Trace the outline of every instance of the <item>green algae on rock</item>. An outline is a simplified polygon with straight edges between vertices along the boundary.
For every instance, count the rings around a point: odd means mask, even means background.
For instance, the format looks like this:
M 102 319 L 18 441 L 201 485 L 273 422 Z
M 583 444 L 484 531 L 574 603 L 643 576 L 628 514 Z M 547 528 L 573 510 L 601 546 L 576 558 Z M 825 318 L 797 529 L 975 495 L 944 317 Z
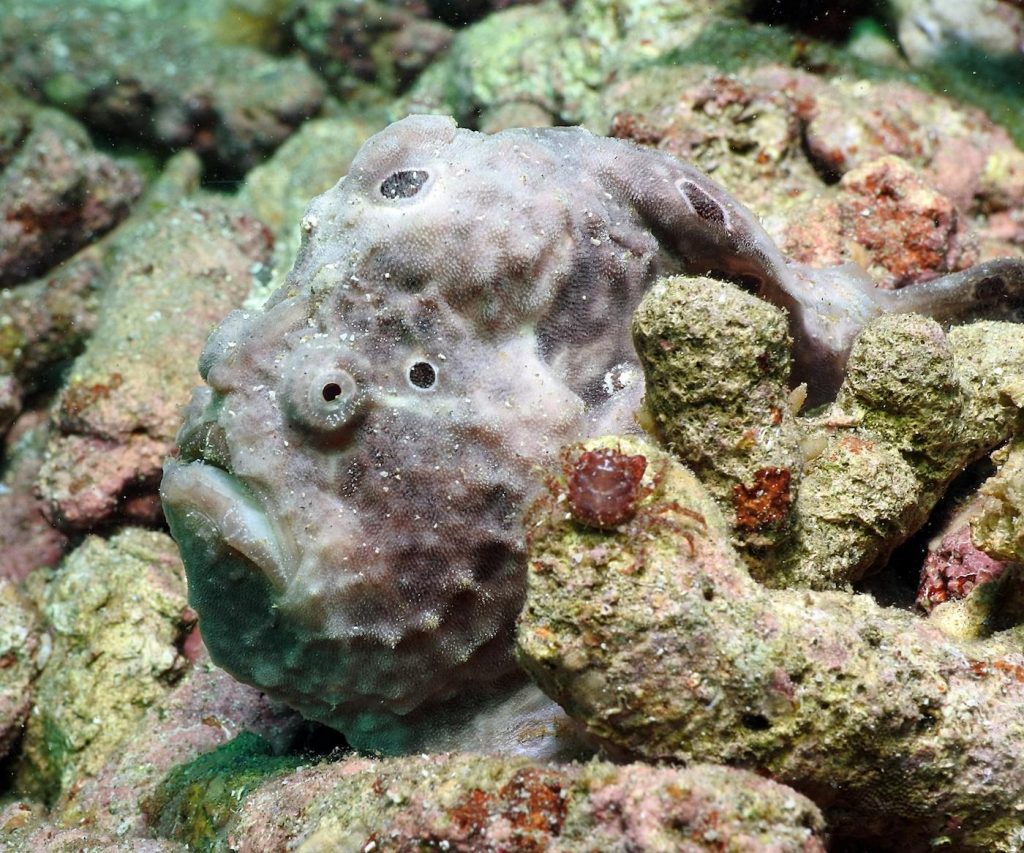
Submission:
M 319 111 L 324 95 L 324 85 L 298 57 L 275 57 L 243 45 L 224 45 L 212 37 L 200 2 L 191 22 L 187 4 L 135 3 L 126 6 L 101 0 L 83 0 L 70 7 L 61 0 L 6 3 L 0 45 L 0 68 L 20 89 L 33 93 L 75 115 L 99 131 L 116 136 L 135 135 L 169 151 L 189 146 L 227 171 L 254 167 L 304 120 Z
M 965 387 L 965 406 L 960 422 L 962 441 L 980 452 L 1003 442 L 1011 435 L 1019 435 L 1024 428 L 1024 335 L 1021 324 L 981 321 L 952 328 L 947 335 L 953 350 L 956 369 Z
M 182 613 L 186 605 L 183 569 L 174 543 L 164 534 L 129 527 L 108 540 L 90 537 L 57 568 L 41 592 L 40 608 L 52 632 L 52 652 L 35 685 L 33 708 L 28 720 L 23 748 L 16 768 L 16 787 L 20 792 L 49 802 L 85 776 L 96 773 L 133 729 L 147 707 L 165 695 L 188 666 L 176 647 L 182 628 Z
M 554 124 L 559 119 L 578 122 L 600 79 L 589 63 L 583 44 L 575 37 L 571 15 L 557 2 L 548 1 L 540 4 L 515 7 L 500 11 L 457 33 L 446 56 L 426 69 L 400 104 L 398 115 L 413 112 L 450 113 L 462 118 L 479 113 L 482 126 L 498 129 L 489 117 L 492 111 L 507 108 L 509 104 L 531 104 L 536 112 L 534 123 L 538 126 Z
M 739 289 L 708 278 L 673 277 L 662 280 L 650 289 L 633 316 L 633 341 L 645 373 L 645 409 L 659 438 L 693 469 L 722 504 L 736 508 L 734 533 L 742 544 L 753 551 L 780 544 L 791 531 L 791 496 L 797 493 L 803 465 L 802 436 L 785 384 L 791 368 L 787 319 L 781 310 Z M 770 481 L 777 486 L 774 499 L 755 506 L 748 492 L 771 490 Z
M 230 741 L 175 768 L 141 805 L 155 834 L 186 843 L 189 850 L 206 851 L 223 849 L 224 829 L 236 816 L 249 793 L 259 785 L 280 783 L 281 777 L 305 763 L 299 756 L 276 756 L 270 743 L 252 732 L 242 732 Z
M 533 126 L 584 123 L 603 133 L 608 124 L 601 120 L 601 88 L 628 71 L 642 67 L 692 43 L 711 21 L 721 21 L 742 5 L 736 0 L 695 3 L 655 0 L 621 3 L 610 0 L 586 0 L 566 9 L 564 3 L 550 1 L 504 9 L 457 33 L 447 55 L 426 69 L 406 97 L 400 100 L 396 116 L 412 112 L 451 113 L 464 122 L 479 118 L 478 127 L 492 131 L 510 127 L 507 116 L 531 116 Z
M 131 731 L 95 774 L 80 778 L 53 803 L 49 819 L 62 826 L 87 826 L 99 835 L 142 837 L 150 833 L 141 803 L 154 798 L 161 783 L 179 767 L 192 764 L 199 756 L 221 747 L 244 731 L 270 745 L 275 755 L 285 755 L 307 730 L 305 723 L 295 714 L 271 702 L 254 689 L 242 684 L 211 664 L 202 649 L 177 684 L 145 709 Z
M 887 557 L 893 548 L 922 525 L 952 479 L 971 463 L 1019 432 L 1024 424 L 1024 399 L 1017 390 L 1024 384 L 1024 335 L 1019 324 L 987 322 L 956 327 L 944 334 L 935 321 L 912 315 L 881 317 L 865 329 L 852 351 L 847 376 L 834 407 L 822 416 L 817 426 L 837 424 L 818 462 L 808 465 L 796 512 L 801 520 L 793 554 L 783 560 L 792 583 L 799 577 L 830 577 L 835 584 L 858 580 Z M 843 507 L 820 500 L 822 489 L 839 489 L 845 481 L 855 488 L 835 495 Z M 835 452 L 857 471 L 829 473 L 825 468 L 836 460 Z
M 663 451 L 633 440 L 614 436 L 588 442 L 644 455 L 662 475 L 661 508 L 641 534 L 587 530 L 540 501 L 529 514 L 529 589 L 518 632 L 519 659 L 539 684 L 593 735 L 644 760 L 709 761 L 756 768 L 814 797 L 843 836 L 869 841 L 899 833 L 907 845 L 948 837 L 963 850 L 1009 849 L 1024 809 L 1024 767 L 1016 760 L 1024 741 L 1019 709 L 1024 697 L 1024 657 L 1017 634 L 1005 632 L 981 643 L 957 643 L 914 614 L 881 608 L 868 595 L 765 588 L 754 582 L 728 542 L 728 529 L 698 480 Z M 699 512 L 707 523 L 682 537 L 670 520 L 681 511 Z

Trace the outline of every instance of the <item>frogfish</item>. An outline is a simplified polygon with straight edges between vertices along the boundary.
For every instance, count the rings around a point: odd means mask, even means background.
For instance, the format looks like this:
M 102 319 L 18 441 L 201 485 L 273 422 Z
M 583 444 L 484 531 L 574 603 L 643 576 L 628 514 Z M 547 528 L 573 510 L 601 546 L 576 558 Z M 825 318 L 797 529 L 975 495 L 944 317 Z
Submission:
M 178 436 L 178 454 L 166 462 L 161 490 L 165 513 L 186 565 L 190 598 L 212 660 L 238 678 L 343 733 L 358 748 L 388 753 L 464 743 L 475 719 L 518 691 L 524 681 L 512 658 L 514 623 L 526 592 L 523 505 L 539 490 L 536 467 L 557 457 L 559 447 L 596 435 L 632 431 L 644 381 L 629 337 L 630 316 L 647 288 L 662 275 L 681 272 L 729 278 L 788 311 L 794 346 L 793 382 L 807 382 L 812 400 L 825 401 L 836 390 L 853 339 L 866 322 L 885 311 L 916 311 L 950 321 L 1000 307 L 1024 292 L 1024 262 L 1002 259 L 896 292 L 880 291 L 855 267 L 816 271 L 789 264 L 750 211 L 704 174 L 664 153 L 574 128 L 517 129 L 484 136 L 441 116 L 412 116 L 393 124 L 366 142 L 343 179 L 311 202 L 302 221 L 303 241 L 289 278 L 260 311 L 234 311 L 212 333 L 199 360 L 201 378 Z

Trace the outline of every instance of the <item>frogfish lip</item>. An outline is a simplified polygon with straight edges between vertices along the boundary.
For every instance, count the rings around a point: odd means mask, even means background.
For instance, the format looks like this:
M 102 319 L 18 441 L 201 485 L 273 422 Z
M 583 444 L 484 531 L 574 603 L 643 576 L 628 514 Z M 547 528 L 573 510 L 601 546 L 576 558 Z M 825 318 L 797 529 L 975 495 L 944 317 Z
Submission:
M 234 550 L 256 566 L 275 589 L 283 591 L 288 581 L 283 554 L 278 547 L 276 534 L 267 515 L 240 480 L 225 470 L 204 462 L 169 459 L 165 464 L 160 490 L 161 498 L 172 532 L 179 543 L 188 537 L 200 537 L 209 542 L 216 542 Z

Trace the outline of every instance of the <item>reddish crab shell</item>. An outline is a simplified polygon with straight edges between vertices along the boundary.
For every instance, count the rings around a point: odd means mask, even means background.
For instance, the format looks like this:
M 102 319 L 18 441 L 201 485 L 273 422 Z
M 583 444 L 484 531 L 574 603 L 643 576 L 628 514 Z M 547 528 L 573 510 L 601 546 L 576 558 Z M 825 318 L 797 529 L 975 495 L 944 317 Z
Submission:
M 582 452 L 573 462 L 566 462 L 564 466 L 567 479 L 567 499 L 571 513 L 578 522 L 597 529 L 612 529 L 632 519 L 636 515 L 638 502 L 651 491 L 640 485 L 648 462 L 642 455 L 631 456 L 610 448 L 599 448 Z

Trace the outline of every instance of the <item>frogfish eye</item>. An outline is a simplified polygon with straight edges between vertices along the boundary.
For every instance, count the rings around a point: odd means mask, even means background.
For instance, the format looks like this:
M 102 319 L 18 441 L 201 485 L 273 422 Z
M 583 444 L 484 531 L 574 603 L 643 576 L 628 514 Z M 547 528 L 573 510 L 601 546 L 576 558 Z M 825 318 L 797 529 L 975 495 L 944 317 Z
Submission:
M 426 361 L 418 361 L 411 365 L 408 371 L 408 380 L 411 386 L 420 390 L 428 390 L 434 387 L 437 380 L 437 370 L 434 365 Z
M 381 183 L 380 188 L 381 195 L 388 199 L 410 198 L 417 195 L 429 178 L 429 173 L 424 170 L 401 170 L 391 174 Z
M 327 435 L 339 434 L 354 426 L 365 412 L 368 403 L 367 396 L 353 372 L 348 353 L 329 341 L 313 340 L 300 345 L 287 359 L 283 369 L 279 394 L 286 418 L 292 425 L 305 431 Z

